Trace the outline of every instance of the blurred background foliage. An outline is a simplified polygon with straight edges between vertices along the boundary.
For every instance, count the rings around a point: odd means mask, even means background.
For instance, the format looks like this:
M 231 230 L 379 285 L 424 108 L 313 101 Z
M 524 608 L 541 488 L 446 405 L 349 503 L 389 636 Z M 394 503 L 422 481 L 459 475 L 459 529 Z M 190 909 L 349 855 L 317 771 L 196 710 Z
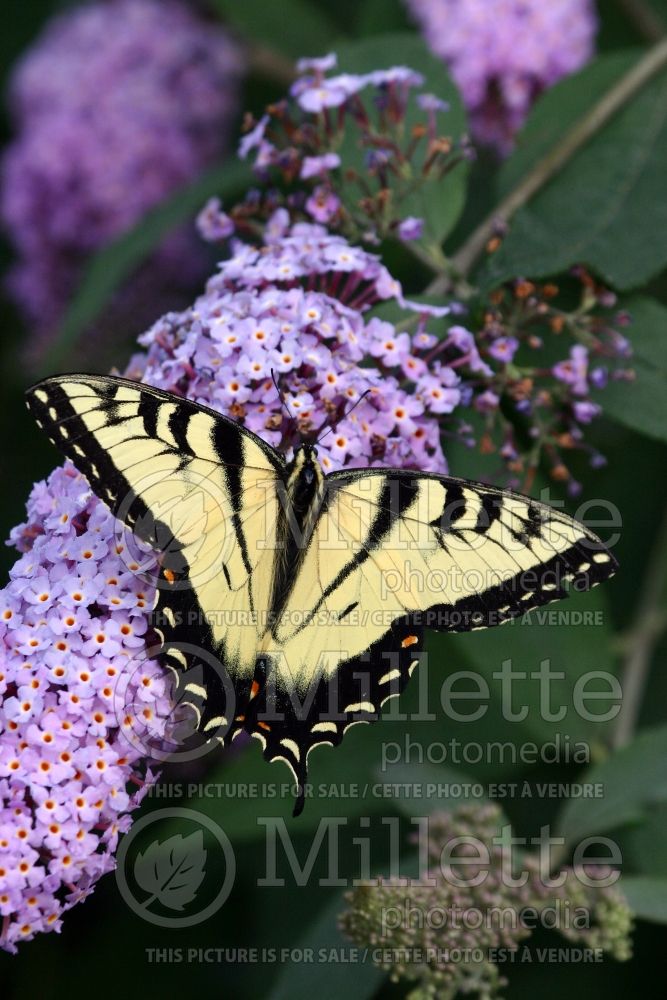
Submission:
M 393 778 L 380 772 L 381 744 L 409 738 L 425 746 L 450 739 L 515 742 L 552 740 L 555 731 L 531 711 L 524 723 L 509 724 L 501 718 L 499 686 L 490 675 L 509 656 L 517 669 L 534 670 L 545 655 L 566 678 L 557 686 L 557 700 L 569 705 L 577 676 L 592 669 L 639 673 L 638 715 L 624 734 L 617 723 L 586 722 L 571 712 L 554 729 L 591 744 L 593 774 L 575 765 L 467 765 L 464 773 L 479 782 L 605 780 L 605 799 L 564 803 L 535 797 L 501 802 L 520 836 L 534 836 L 543 824 L 558 825 L 574 839 L 583 831 L 610 834 L 622 845 L 629 897 L 640 916 L 632 961 L 623 963 L 509 966 L 508 998 L 652 996 L 662 978 L 667 869 L 665 750 L 667 746 L 667 693 L 665 607 L 667 568 L 667 283 L 667 197 L 663 180 L 667 149 L 667 75 L 650 82 L 518 215 L 500 251 L 480 265 L 474 277 L 487 287 L 518 274 L 533 277 L 556 275 L 582 260 L 619 293 L 636 321 L 627 331 L 635 350 L 636 384 L 611 387 L 600 400 L 606 413 L 590 430 L 591 443 L 609 459 L 605 469 L 582 471 L 583 500 L 601 496 L 619 507 L 623 525 L 616 551 L 622 569 L 608 586 L 570 602 L 569 609 L 602 610 L 604 626 L 518 626 L 479 635 L 432 640 L 431 660 L 449 670 L 478 670 L 488 681 L 492 696 L 487 714 L 474 726 L 443 719 L 412 726 L 388 720 L 374 727 L 357 727 L 339 750 L 315 758 L 314 781 L 363 783 Z M 341 891 L 315 885 L 325 861 L 319 856 L 309 885 L 267 889 L 255 885 L 265 863 L 258 816 L 284 816 L 303 862 L 321 817 L 335 815 L 349 818 L 341 833 L 341 871 L 353 878 L 359 865 L 355 836 L 371 833 L 373 871 L 384 871 L 389 857 L 385 816 L 402 817 L 411 804 L 387 799 L 312 799 L 298 825 L 290 822 L 291 801 L 222 798 L 174 800 L 213 817 L 229 835 L 237 855 L 237 880 L 230 900 L 214 918 L 189 930 L 169 931 L 144 923 L 122 903 L 113 877 L 104 878 L 91 899 L 69 912 L 62 935 L 46 935 L 22 947 L 17 957 L 0 956 L 3 996 L 68 997 L 153 994 L 168 999 L 190 994 L 238 997 L 388 997 L 404 995 L 370 967 L 242 962 L 150 964 L 146 948 L 274 948 L 340 943 L 335 917 L 341 908 Z M 666 0 L 601 0 L 597 62 L 540 98 L 514 153 L 500 168 L 485 154 L 472 167 L 463 212 L 446 245 L 455 252 L 477 224 L 667 27 Z M 293 58 L 325 52 L 391 31 L 414 31 L 399 0 L 279 0 L 208 0 L 208 16 L 223 19 L 247 46 L 250 69 L 239 109 L 260 110 L 284 92 Z M 90 262 L 41 371 L 66 370 L 78 339 L 105 308 L 119 284 L 143 262 L 160 238 L 216 192 L 231 200 L 247 184 L 247 170 L 233 160 L 215 166 L 155 209 Z M 8 299 L 0 300 L 3 533 L 22 519 L 30 485 L 53 469 L 56 457 L 25 411 L 21 395 L 30 378 L 21 360 L 26 331 Z M 27 0 L 6 13 L 0 38 L 0 84 L 52 14 L 68 6 L 51 0 Z M 203 773 L 167 773 L 166 781 L 263 782 L 284 780 L 266 767 L 255 744 Z M 101 351 L 98 371 L 126 362 L 137 330 L 119 330 L 110 351 Z M 458 446 L 447 454 L 454 474 L 480 477 L 479 456 Z M 435 765 L 395 772 L 394 779 L 451 778 L 454 767 Z M 416 707 L 420 689 L 414 684 L 400 701 L 403 712 Z M 431 667 L 428 679 L 436 705 L 443 676 Z M 400 261 L 406 286 L 420 277 L 414 265 Z M 535 946 L 559 944 L 555 935 L 541 930 L 534 937 Z M 528 681 L 520 699 L 534 707 L 537 689 Z M 167 805 L 168 799 L 148 798 L 142 813 Z M 13 551 L 1 550 L 3 573 L 12 565 Z M 8 243 L 0 250 L 3 267 L 13 259 Z M 2 139 L 10 139 L 10 122 L 2 118 Z

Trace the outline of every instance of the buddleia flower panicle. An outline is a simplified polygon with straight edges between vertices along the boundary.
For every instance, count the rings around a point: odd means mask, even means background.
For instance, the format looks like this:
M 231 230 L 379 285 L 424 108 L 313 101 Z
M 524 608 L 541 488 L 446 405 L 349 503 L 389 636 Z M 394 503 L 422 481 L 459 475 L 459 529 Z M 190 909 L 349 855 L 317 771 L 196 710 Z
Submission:
M 16 134 L 3 159 L 0 216 L 19 257 L 9 276 L 9 288 L 35 337 L 33 353 L 48 343 L 82 277 L 84 266 L 92 254 L 132 227 L 146 212 L 221 157 L 227 146 L 231 121 L 235 114 L 242 63 L 240 52 L 222 28 L 200 20 L 189 6 L 176 0 L 112 0 L 78 7 L 54 18 L 13 70 L 8 100 Z M 98 335 L 139 330 L 160 311 L 187 302 L 195 286 L 205 277 L 208 260 L 189 226 L 170 237 L 108 311 Z
M 461 378 L 452 367 L 427 358 L 437 338 L 428 330 L 439 329 L 450 309 L 411 302 L 377 256 L 314 223 L 290 224 L 286 209 L 277 209 L 267 225 L 264 246 L 235 243 L 233 255 L 223 263 L 191 310 L 166 316 L 139 339 L 148 350 L 142 378 L 152 384 L 182 393 L 229 414 L 289 456 L 299 442 L 322 436 L 317 453 L 326 473 L 347 466 L 398 466 L 443 472 L 446 468 L 438 424 L 443 414 L 453 413 L 462 402 Z M 391 305 L 402 313 L 412 332 L 372 315 L 373 306 Z M 271 371 L 280 382 L 284 406 L 272 381 Z M 211 206 L 204 213 L 211 221 Z
M 146 643 L 148 613 L 155 593 L 132 570 L 118 526 L 108 509 L 92 494 L 86 481 L 69 463 L 35 486 L 28 501 L 26 521 L 11 532 L 11 541 L 23 553 L 10 572 L 10 581 L 0 594 L 0 802 L 0 946 L 11 952 L 40 932 L 61 930 L 63 913 L 91 893 L 99 877 L 114 869 L 118 836 L 129 828 L 132 814 L 156 777 L 139 744 L 128 736 L 139 722 L 159 735 L 171 714 L 170 693 L 160 666 L 147 659 L 138 671 L 132 666 Z
M 85 479 L 68 463 L 32 489 L 26 522 L 12 531 L 11 541 L 22 553 L 0 598 L 0 655 L 3 708 L 0 736 L 0 910 L 4 920 L 0 942 L 9 950 L 41 931 L 60 930 L 63 912 L 91 892 L 99 876 L 113 869 L 118 836 L 129 828 L 133 810 L 156 778 L 147 742 L 143 749 L 134 736 L 144 726 L 153 740 L 165 735 L 173 715 L 172 691 L 159 664 L 150 658 L 149 614 L 154 602 L 155 556 L 140 550 L 131 536 L 92 493 Z M 239 244 L 190 310 L 166 315 L 139 339 L 147 350 L 133 356 L 124 374 L 195 400 L 236 418 L 289 455 L 302 437 L 314 437 L 325 424 L 333 429 L 319 446 L 324 469 L 388 464 L 445 471 L 438 419 L 461 405 L 460 379 L 450 368 L 423 359 L 435 339 L 426 329 L 441 322 L 446 310 L 411 303 L 379 258 L 312 223 L 292 226 L 277 214 L 263 248 Z M 416 322 L 412 335 L 366 313 L 377 303 L 390 303 Z M 292 418 L 287 418 L 270 373 L 273 368 Z
M 443 59 L 460 91 L 470 116 L 473 137 L 476 142 L 493 147 L 504 156 L 511 150 L 514 136 L 521 126 L 537 96 L 562 78 L 582 68 L 593 57 L 597 20 L 591 0 L 440 0 L 404 0 L 434 54 Z
M 409 1000 L 422 1000 L 470 995 L 485 1000 L 497 997 L 506 983 L 497 956 L 515 953 L 540 921 L 563 934 L 570 941 L 605 952 L 621 961 L 630 957 L 631 912 L 613 880 L 613 870 L 589 865 L 586 879 L 572 869 L 562 871 L 562 885 L 553 889 L 542 875 L 537 857 L 523 855 L 520 860 L 521 878 L 508 877 L 519 873 L 502 830 L 511 830 L 498 805 L 475 805 L 429 816 L 427 853 L 430 866 L 415 880 L 380 878 L 365 882 L 346 893 L 347 909 L 340 915 L 340 928 L 359 948 L 369 949 L 373 961 L 388 973 L 393 981 L 405 980 L 416 984 L 408 994 Z
M 406 243 L 420 240 L 427 229 L 427 220 L 413 214 L 415 196 L 424 186 L 441 181 L 446 174 L 472 155 L 467 137 L 449 134 L 446 102 L 424 91 L 424 77 L 405 65 L 359 74 L 336 72 L 337 58 L 333 53 L 320 59 L 301 59 L 297 65 L 298 76 L 286 99 L 270 105 L 258 120 L 248 116 L 239 149 L 240 158 L 249 160 L 262 186 L 230 213 L 239 235 L 244 235 L 255 218 L 267 219 L 277 207 L 288 207 L 293 220 L 322 223 L 354 242 L 378 243 L 383 238 L 394 238 Z M 353 164 L 351 156 L 354 150 L 359 151 Z
M 403 360 L 403 382 L 410 389 L 419 371 L 417 395 L 439 416 L 442 440 L 458 439 L 484 455 L 482 477 L 529 492 L 538 466 L 545 463 L 553 480 L 564 484 L 571 496 L 580 492 L 576 455 L 581 452 L 593 467 L 604 465 L 604 457 L 586 442 L 586 428 L 602 410 L 596 394 L 609 381 L 632 378 L 629 343 L 620 331 L 627 321 L 615 308 L 615 297 L 580 267 L 571 271 L 579 301 L 572 307 L 570 286 L 561 291 L 553 282 L 539 284 L 520 278 L 491 293 L 460 302 L 450 298 L 438 302 L 449 312 L 440 327 L 416 330 L 417 318 L 399 322 L 401 344 L 412 343 L 412 356 Z M 199 230 L 206 239 L 227 245 L 240 260 L 256 252 L 258 232 L 269 246 L 280 238 L 283 248 L 295 240 L 283 238 L 290 225 L 294 235 L 315 231 L 314 222 L 351 243 L 368 245 L 390 236 L 409 243 L 423 238 L 426 220 L 406 213 L 409 203 L 401 200 L 401 177 L 415 177 L 414 165 L 422 161 L 422 182 L 440 178 L 467 154 L 465 142 L 442 133 L 439 126 L 446 121 L 447 105 L 438 97 L 421 91 L 421 74 L 405 66 L 363 74 L 336 73 L 336 56 L 301 61 L 289 97 L 268 107 L 260 120 L 248 119 L 238 155 L 251 160 L 260 183 L 238 205 L 225 206 L 213 198 L 199 216 Z M 364 197 L 349 195 L 359 177 L 341 157 L 342 134 L 368 155 Z M 376 295 L 357 303 L 384 320 Z M 491 254 L 501 245 L 504 232 L 498 229 L 486 247 Z M 416 111 L 422 127 L 405 128 L 405 115 Z M 293 277 L 286 264 L 285 281 Z M 460 404 L 454 409 L 452 389 Z
M 564 484 L 570 495 L 577 496 L 582 488 L 574 473 L 582 458 L 594 469 L 605 464 L 604 456 L 586 441 L 586 427 L 602 413 L 603 395 L 598 394 L 609 382 L 634 380 L 631 344 L 621 331 L 630 323 L 630 317 L 616 308 L 616 296 L 581 267 L 573 268 L 562 290 L 553 282 L 539 283 L 517 278 L 470 307 L 471 315 L 465 319 L 470 329 L 450 327 L 449 334 L 460 345 L 473 341 L 482 363 L 463 380 L 475 418 L 477 448 L 494 464 L 494 477 L 507 484 L 529 490 L 538 466 L 543 464 L 554 481 Z M 493 239 L 488 250 L 494 253 L 500 241 Z

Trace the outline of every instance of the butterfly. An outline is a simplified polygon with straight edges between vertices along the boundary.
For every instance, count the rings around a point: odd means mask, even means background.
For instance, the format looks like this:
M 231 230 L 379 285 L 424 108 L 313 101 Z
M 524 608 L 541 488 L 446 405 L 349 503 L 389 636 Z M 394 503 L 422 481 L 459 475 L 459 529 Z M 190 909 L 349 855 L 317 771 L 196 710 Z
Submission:
M 309 752 L 321 744 L 338 745 L 351 725 L 376 720 L 384 703 L 401 693 L 419 660 L 424 628 L 457 633 L 503 623 L 576 590 L 585 590 L 611 576 L 617 562 L 593 533 L 565 514 L 520 494 L 444 475 L 385 468 L 345 469 L 324 475 L 314 444 L 302 443 L 290 461 L 239 423 L 193 401 L 126 379 L 93 375 L 66 375 L 44 379 L 27 391 L 27 406 L 51 440 L 88 480 L 93 491 L 136 536 L 159 553 L 155 603 L 151 618 L 159 659 L 174 678 L 175 694 L 193 712 L 198 732 L 228 745 L 243 730 L 260 741 L 267 761 L 282 760 L 293 770 L 297 791 L 294 815 L 303 809 Z

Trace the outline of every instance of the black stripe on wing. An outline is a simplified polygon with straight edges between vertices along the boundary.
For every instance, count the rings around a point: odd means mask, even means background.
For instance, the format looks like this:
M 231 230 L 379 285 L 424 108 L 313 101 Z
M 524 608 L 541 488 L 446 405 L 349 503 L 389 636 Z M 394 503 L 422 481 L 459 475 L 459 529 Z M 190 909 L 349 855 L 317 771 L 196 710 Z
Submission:
M 550 603 L 568 596 L 572 592 L 584 592 L 609 578 L 617 569 L 617 561 L 606 551 L 591 552 L 589 546 L 579 543 L 529 570 L 523 571 L 506 581 L 449 604 L 435 604 L 425 611 L 411 615 L 411 620 L 417 625 L 438 631 L 463 632 L 496 626 Z M 596 556 L 603 561 L 595 561 Z
M 247 439 L 257 446 L 279 477 L 285 476 L 285 461 L 283 456 L 258 436 L 231 419 L 210 408 L 163 390 L 119 377 L 74 374 L 47 378 L 26 390 L 26 405 L 40 427 L 54 445 L 86 476 L 101 499 L 111 507 L 120 504 L 130 485 L 73 407 L 70 400 L 77 396 L 77 386 L 95 392 L 90 409 L 103 412 L 107 426 L 121 426 L 124 420 L 119 411 L 124 402 L 117 399 L 120 390 L 125 389 L 137 395 L 138 413 L 142 420 L 146 437 L 161 442 L 161 447 L 186 460 L 195 455 L 187 436 L 188 423 L 195 414 L 204 413 L 213 421 L 211 448 L 220 464 L 244 465 L 243 438 Z M 168 422 L 176 447 L 156 436 L 160 408 L 165 404 L 175 408 Z M 198 455 L 199 459 L 211 461 L 210 457 Z M 126 419 L 137 417 L 136 412 Z
M 97 398 L 92 408 L 104 414 L 106 424 L 112 426 L 119 423 L 114 401 L 117 380 L 97 378 L 89 380 L 87 375 L 70 380 L 66 377 L 47 379 L 30 388 L 26 393 L 27 407 L 52 444 L 64 454 L 87 479 L 96 495 L 116 514 L 122 504 L 125 514 L 124 520 L 131 527 L 144 523 L 148 513 L 147 507 L 135 493 L 128 481 L 73 407 L 71 399 L 76 393 L 75 384 L 82 384 L 95 391 Z M 148 542 L 154 541 L 139 529 L 138 536 Z M 150 423 L 151 415 L 145 415 L 144 422 Z M 135 391 L 142 388 L 133 383 Z
M 411 506 L 418 492 L 418 484 L 416 480 L 402 478 L 391 480 L 387 479 L 377 505 L 377 511 L 370 525 L 365 539 L 358 549 L 336 577 L 321 593 L 308 613 L 293 631 L 290 638 L 308 627 L 321 609 L 326 606 L 327 599 L 340 588 L 350 576 L 372 558 L 373 552 L 379 549 L 395 524 Z M 330 503 L 332 495 L 326 495 L 326 504 Z M 326 513 L 326 506 L 323 506 L 320 518 Z M 274 630 L 274 637 L 277 633 L 277 624 Z
M 180 716 L 184 708 L 194 717 L 195 729 L 205 741 L 216 740 L 227 747 L 243 727 L 236 719 L 244 712 L 251 695 L 250 682 L 242 677 L 231 677 L 224 643 L 214 645 L 211 626 L 198 601 L 195 590 L 187 584 L 187 570 L 182 577 L 163 565 L 161 569 L 157 602 L 150 619 L 154 642 L 152 653 L 170 673 L 173 684 L 172 697 Z

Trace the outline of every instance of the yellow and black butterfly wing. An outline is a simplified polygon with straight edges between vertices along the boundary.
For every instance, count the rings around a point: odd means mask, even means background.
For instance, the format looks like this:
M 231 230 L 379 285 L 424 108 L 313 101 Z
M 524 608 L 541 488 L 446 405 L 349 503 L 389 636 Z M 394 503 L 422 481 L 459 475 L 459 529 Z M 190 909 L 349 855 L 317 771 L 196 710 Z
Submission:
M 28 407 L 52 441 L 88 479 L 93 490 L 138 537 L 160 553 L 156 600 L 152 619 L 163 663 L 177 672 L 180 698 L 195 709 L 199 728 L 230 739 L 242 726 L 243 716 L 253 680 L 256 651 L 270 592 L 275 551 L 275 528 L 278 511 L 277 488 L 285 467 L 281 457 L 270 446 L 225 417 L 195 403 L 129 380 L 87 375 L 71 375 L 45 379 L 28 391 Z M 229 679 L 237 705 L 230 705 Z M 202 669 L 186 674 L 195 663 Z
M 406 613 L 432 629 L 460 632 L 494 626 L 566 595 L 569 589 L 585 590 L 611 576 L 618 564 L 595 535 L 568 515 L 520 494 L 454 478 L 397 471 L 389 473 L 374 469 L 364 474 L 335 473 L 328 478 L 335 492 L 327 514 L 336 524 L 323 526 L 331 537 L 347 540 L 354 558 L 345 562 L 343 554 L 335 567 L 329 558 L 320 565 L 328 571 L 323 598 L 330 604 L 341 599 L 346 580 L 358 565 L 363 582 L 385 612 Z
M 617 563 L 592 532 L 565 514 L 518 494 L 452 478 L 394 470 L 340 471 L 329 476 L 321 513 L 281 617 L 264 643 L 276 666 L 276 697 L 284 713 L 285 725 L 271 724 L 261 732 L 267 758 L 286 760 L 301 783 L 305 780 L 307 752 L 322 742 L 337 745 L 352 722 L 374 720 L 386 699 L 401 691 L 418 660 L 422 627 L 455 632 L 491 627 L 565 595 L 570 588 L 585 590 L 612 575 Z

